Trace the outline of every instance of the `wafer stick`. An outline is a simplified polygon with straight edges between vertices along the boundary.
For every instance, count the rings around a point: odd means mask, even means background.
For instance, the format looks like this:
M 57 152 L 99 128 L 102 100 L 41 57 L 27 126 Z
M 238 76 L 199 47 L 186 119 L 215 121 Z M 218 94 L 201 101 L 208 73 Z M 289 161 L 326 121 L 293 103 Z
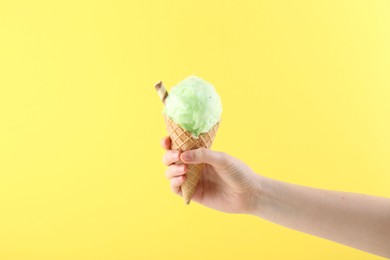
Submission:
M 161 80 L 160 82 L 158 82 L 155 86 L 156 91 L 164 105 L 165 105 L 165 101 L 168 96 L 168 93 L 163 84 Z

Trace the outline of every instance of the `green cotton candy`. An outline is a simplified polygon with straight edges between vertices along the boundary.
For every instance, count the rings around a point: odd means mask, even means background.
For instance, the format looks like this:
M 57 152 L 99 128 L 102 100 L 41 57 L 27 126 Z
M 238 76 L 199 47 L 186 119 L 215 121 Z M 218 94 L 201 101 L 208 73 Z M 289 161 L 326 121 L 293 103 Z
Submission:
M 176 123 L 196 137 L 203 133 L 209 132 L 220 120 L 222 109 L 221 101 L 219 96 L 212 85 L 206 81 L 196 76 L 190 76 L 182 81 L 172 88 L 165 102 L 165 106 L 164 113 Z

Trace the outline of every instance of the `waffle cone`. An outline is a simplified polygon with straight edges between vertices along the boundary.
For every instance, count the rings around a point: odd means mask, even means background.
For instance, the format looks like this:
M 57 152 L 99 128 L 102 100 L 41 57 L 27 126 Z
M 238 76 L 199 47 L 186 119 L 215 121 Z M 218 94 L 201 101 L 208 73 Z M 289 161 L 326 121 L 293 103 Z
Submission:
M 169 118 L 170 117 L 165 116 L 165 121 L 168 133 L 170 137 L 172 144 L 171 148 L 174 150 L 178 150 L 182 152 L 199 148 L 210 148 L 215 137 L 219 124 L 218 122 L 209 132 L 201 134 L 198 138 L 193 137 L 191 133 L 185 130 Z M 194 193 L 195 193 L 196 187 L 201 177 L 201 173 L 204 167 L 204 163 L 195 165 L 193 164 L 188 165 L 188 170 L 186 174 L 186 180 L 181 187 L 183 197 L 186 204 L 189 204 Z

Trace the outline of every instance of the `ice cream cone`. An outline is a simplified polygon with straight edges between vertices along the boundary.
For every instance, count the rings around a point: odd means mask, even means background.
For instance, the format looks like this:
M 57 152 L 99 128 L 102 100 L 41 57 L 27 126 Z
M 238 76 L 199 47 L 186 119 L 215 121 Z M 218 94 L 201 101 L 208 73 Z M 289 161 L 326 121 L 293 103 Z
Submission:
M 171 139 L 172 144 L 171 148 L 174 150 L 178 150 L 182 152 L 190 150 L 204 147 L 205 148 L 210 148 L 214 139 L 219 126 L 218 122 L 209 132 L 201 134 L 198 138 L 194 137 L 191 133 L 185 130 L 168 117 L 165 115 L 165 121 L 168 133 Z M 188 165 L 188 170 L 186 174 L 186 179 L 184 183 L 181 187 L 183 197 L 186 204 L 189 204 L 194 193 L 195 193 L 196 187 L 201 177 L 201 173 L 204 167 L 204 163 L 195 165 L 193 164 Z

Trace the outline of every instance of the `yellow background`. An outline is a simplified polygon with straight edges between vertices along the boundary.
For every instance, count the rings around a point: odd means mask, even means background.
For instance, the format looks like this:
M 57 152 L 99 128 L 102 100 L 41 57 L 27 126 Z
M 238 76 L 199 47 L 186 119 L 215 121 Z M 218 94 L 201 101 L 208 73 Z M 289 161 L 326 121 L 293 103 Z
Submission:
M 182 200 L 170 192 L 161 161 L 163 152 L 158 143 L 166 133 L 161 113 L 162 107 L 152 85 L 162 79 L 169 88 L 188 75 L 195 74 L 208 80 L 216 86 L 224 105 L 223 120 L 213 148 L 238 157 L 246 162 L 257 172 L 276 179 L 322 188 L 389 196 L 390 170 L 390 3 L 384 0 L 364 1 L 209 1 L 205 0 L 189 1 L 24 1 L 0 0 L 0 260 L 31 259 L 279 259 L 382 259 L 375 256 L 281 227 L 251 216 L 222 214 L 195 204 L 184 206 Z

